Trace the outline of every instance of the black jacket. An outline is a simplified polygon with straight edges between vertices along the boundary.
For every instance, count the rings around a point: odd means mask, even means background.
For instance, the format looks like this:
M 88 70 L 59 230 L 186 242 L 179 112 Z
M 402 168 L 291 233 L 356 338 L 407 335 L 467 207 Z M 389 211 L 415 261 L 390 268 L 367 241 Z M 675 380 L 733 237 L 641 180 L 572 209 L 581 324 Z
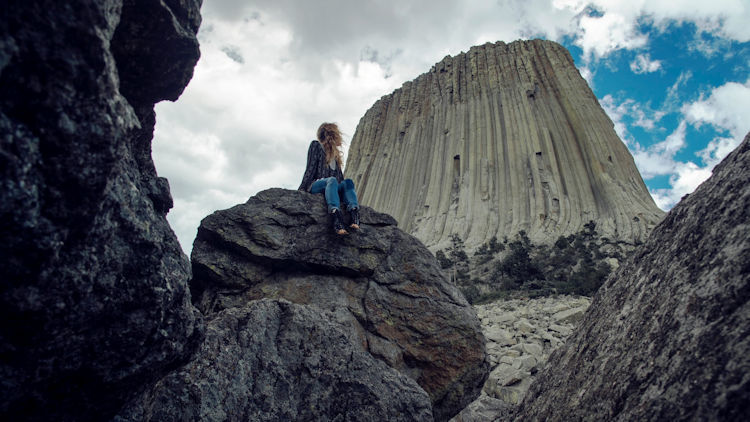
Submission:
M 324 149 L 318 140 L 313 140 L 310 145 L 308 152 L 306 169 L 301 183 L 298 190 L 309 191 L 313 182 L 321 178 L 336 177 L 338 182 L 342 182 L 344 178 L 340 167 L 337 162 L 336 170 L 332 170 L 326 161 L 326 157 Z

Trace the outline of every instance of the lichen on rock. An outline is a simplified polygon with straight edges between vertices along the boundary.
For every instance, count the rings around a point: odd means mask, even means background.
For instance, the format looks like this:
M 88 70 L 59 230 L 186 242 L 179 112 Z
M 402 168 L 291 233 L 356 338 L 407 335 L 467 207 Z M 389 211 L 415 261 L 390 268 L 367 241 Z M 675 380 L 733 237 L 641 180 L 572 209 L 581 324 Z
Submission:
M 173 204 L 166 179 L 157 177 L 150 154 L 154 103 L 162 99 L 177 99 L 189 80 L 199 55 L 196 33 L 200 20 L 198 0 L 140 1 L 32 1 L 4 0 L 0 22 L 0 251 L 0 317 L 3 323 L 0 329 L 0 415 L 6 420 L 107 420 L 131 395 L 189 359 L 202 338 L 202 318 L 189 301 L 190 266 L 164 216 Z M 157 72 L 134 72 L 133 63 L 148 70 L 156 60 L 166 64 Z M 141 95 L 132 95 L 127 85 L 139 84 Z
M 352 332 L 362 350 L 417 382 L 428 394 L 433 406 L 432 413 L 436 420 L 447 420 L 478 396 L 488 372 L 483 336 L 475 313 L 457 289 L 442 275 L 434 257 L 418 240 L 396 228 L 393 218 L 366 207 L 361 208 L 362 229 L 343 237 L 333 233 L 322 196 L 299 191 L 269 189 L 230 209 L 215 212 L 201 222 L 192 255 L 194 278 L 191 283 L 194 302 L 209 319 L 220 317 L 223 313 L 263 298 L 283 299 L 329 312 Z
M 575 332 L 562 347 L 552 354 L 547 367 L 541 372 L 515 416 L 516 420 L 745 420 L 750 409 L 750 268 L 750 137 L 749 133 L 736 150 L 713 169 L 713 175 L 673 208 L 648 239 L 602 286 Z

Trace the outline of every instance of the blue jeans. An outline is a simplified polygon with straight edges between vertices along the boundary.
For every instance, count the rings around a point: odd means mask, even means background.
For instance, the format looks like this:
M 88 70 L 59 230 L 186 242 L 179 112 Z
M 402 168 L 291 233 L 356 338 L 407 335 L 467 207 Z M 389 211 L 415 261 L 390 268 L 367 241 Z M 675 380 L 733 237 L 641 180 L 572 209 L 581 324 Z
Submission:
M 350 179 L 344 179 L 340 184 L 335 177 L 327 177 L 329 178 L 318 179 L 311 185 L 310 192 L 314 194 L 324 192 L 329 214 L 335 209 L 339 211 L 342 201 L 348 211 L 359 207 L 353 181 Z

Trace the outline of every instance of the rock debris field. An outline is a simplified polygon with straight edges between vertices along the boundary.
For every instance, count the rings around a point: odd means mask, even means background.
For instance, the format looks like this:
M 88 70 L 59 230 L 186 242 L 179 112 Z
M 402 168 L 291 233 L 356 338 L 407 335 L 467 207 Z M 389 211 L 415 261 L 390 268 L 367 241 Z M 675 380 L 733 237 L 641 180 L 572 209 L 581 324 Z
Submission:
M 483 388 L 483 394 L 499 399 L 509 404 L 519 404 L 536 374 L 544 365 L 551 353 L 565 341 L 590 305 L 590 299 L 582 296 L 559 296 L 534 299 L 518 299 L 496 302 L 475 306 L 487 342 L 486 349 L 493 369 Z

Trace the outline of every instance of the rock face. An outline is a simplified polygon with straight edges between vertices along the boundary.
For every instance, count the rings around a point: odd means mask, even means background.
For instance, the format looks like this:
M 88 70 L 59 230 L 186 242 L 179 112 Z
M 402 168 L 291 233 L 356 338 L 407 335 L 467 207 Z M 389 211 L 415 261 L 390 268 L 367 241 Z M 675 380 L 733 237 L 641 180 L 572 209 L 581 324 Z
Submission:
M 313 308 L 284 301 L 264 299 L 251 302 L 246 307 L 226 309 L 208 323 L 206 338 L 194 360 L 184 367 L 166 377 L 138 401 L 130 404 L 116 421 L 308 421 L 321 420 L 369 421 L 432 421 L 431 403 L 427 394 L 412 380 L 364 351 L 347 327 L 335 322 L 336 317 Z
M 435 259 L 419 241 L 396 228 L 394 219 L 363 206 L 361 212 L 362 230 L 344 237 L 333 234 L 322 196 L 299 191 L 271 189 L 257 194 L 246 203 L 213 214 L 203 220 L 199 228 L 192 255 L 194 278 L 191 285 L 194 301 L 210 321 L 209 327 L 228 312 L 245 307 L 254 300 L 265 298 L 282 299 L 330 313 L 336 322 L 348 328 L 360 349 L 415 381 L 429 395 L 435 420 L 447 420 L 477 397 L 488 374 L 483 337 L 476 314 L 455 287 L 442 275 Z
M 713 176 L 674 207 L 641 248 L 602 286 L 577 330 L 562 348 L 552 355 L 548 365 L 533 385 L 514 420 L 745 420 L 750 411 L 750 258 L 750 139 L 749 133 L 742 144 L 713 170 Z
M 179 97 L 199 56 L 196 32 L 200 23 L 199 0 L 139 1 L 28 1 L 4 0 L 0 22 L 0 192 L 0 316 L 3 322 L 0 332 L 0 414 L 4 420 L 103 420 L 111 417 L 140 386 L 154 380 L 186 361 L 197 347 L 202 336 L 201 316 L 191 304 L 187 284 L 192 270 L 164 216 L 172 205 L 167 180 L 157 177 L 150 155 L 150 142 L 154 124 L 153 103 Z
M 602 236 L 630 243 L 643 240 L 664 214 L 653 203 L 629 152 L 614 132 L 612 123 L 577 70 L 567 49 L 553 42 L 537 40 L 483 45 L 437 63 L 431 70 L 377 101 L 359 122 L 347 159 L 347 175 L 356 182 L 361 203 L 394 216 L 402 229 L 423 241 L 432 250 L 449 247 L 451 234 L 459 234 L 470 251 L 496 236 L 500 239 L 525 230 L 534 243 L 553 243 L 559 236 L 577 233 L 592 219 Z

